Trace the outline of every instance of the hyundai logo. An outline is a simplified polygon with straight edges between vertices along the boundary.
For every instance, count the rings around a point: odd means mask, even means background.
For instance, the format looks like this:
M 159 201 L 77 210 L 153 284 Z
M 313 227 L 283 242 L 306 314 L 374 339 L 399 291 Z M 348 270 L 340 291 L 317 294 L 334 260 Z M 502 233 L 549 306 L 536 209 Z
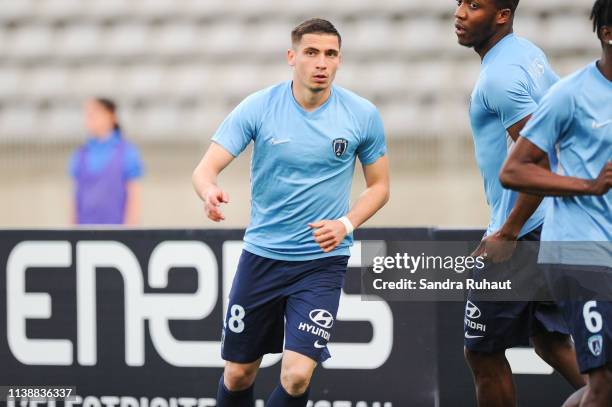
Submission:
M 480 317 L 481 316 L 481 312 L 478 307 L 471 302 L 472 301 L 468 301 L 467 300 L 465 313 L 467 318 L 472 319 L 476 319 Z
M 325 310 L 321 309 L 314 309 L 309 314 L 310 319 L 316 324 L 325 329 L 330 329 L 333 325 L 333 317 L 331 313 Z

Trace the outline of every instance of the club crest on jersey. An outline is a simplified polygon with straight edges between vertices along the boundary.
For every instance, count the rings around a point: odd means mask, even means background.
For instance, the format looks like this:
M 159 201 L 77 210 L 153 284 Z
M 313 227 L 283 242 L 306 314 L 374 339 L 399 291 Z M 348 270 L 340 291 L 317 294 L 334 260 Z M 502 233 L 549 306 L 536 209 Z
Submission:
M 347 140 L 343 138 L 336 138 L 338 139 L 334 139 L 332 145 L 334 153 L 336 157 L 341 157 L 347 149 L 348 145 L 348 140 Z

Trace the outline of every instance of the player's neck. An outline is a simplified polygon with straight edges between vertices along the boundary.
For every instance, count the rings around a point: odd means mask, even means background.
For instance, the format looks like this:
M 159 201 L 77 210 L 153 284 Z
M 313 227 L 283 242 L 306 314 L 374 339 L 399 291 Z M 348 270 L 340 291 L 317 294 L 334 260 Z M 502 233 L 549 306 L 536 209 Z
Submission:
M 294 97 L 297 102 L 303 109 L 307 111 L 311 111 L 315 110 L 322 105 L 327 101 L 331 94 L 331 86 L 326 89 L 318 92 L 314 92 L 307 88 L 299 85 L 293 80 L 292 87 L 292 92 Z
M 510 27 L 505 27 L 492 35 L 489 39 L 479 46 L 474 48 L 479 55 L 482 60 L 489 51 L 500 41 L 508 35 L 513 33 L 513 26 L 508 26 Z
M 601 59 L 598 61 L 597 66 L 600 71 L 604 77 L 611 81 L 612 81 L 612 47 L 606 47 L 603 52 Z

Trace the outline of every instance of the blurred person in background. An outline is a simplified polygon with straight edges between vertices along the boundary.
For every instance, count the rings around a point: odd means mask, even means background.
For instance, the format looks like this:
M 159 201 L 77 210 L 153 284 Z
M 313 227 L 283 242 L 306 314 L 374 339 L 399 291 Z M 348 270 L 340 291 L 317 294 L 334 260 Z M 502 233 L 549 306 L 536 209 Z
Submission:
M 124 138 L 117 118 L 116 105 L 113 101 L 103 98 L 94 98 L 87 101 L 84 106 L 85 124 L 88 136 L 86 142 L 73 153 L 70 160 L 70 174 L 75 182 L 74 195 L 71 213 L 71 223 L 77 225 L 89 224 L 108 225 L 136 225 L 140 222 L 141 203 L 141 189 L 140 180 L 143 174 L 143 167 L 138 149 Z

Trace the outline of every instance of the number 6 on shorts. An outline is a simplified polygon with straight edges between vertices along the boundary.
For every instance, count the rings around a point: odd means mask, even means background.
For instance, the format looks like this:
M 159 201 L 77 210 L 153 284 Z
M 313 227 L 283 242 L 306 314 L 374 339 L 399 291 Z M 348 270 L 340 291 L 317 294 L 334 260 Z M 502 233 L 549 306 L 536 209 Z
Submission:
M 587 328 L 591 333 L 595 333 L 600 332 L 603 326 L 603 322 L 601 314 L 595 310 L 593 310 L 597 305 L 597 301 L 589 301 L 584 304 L 583 310 L 583 317 Z

